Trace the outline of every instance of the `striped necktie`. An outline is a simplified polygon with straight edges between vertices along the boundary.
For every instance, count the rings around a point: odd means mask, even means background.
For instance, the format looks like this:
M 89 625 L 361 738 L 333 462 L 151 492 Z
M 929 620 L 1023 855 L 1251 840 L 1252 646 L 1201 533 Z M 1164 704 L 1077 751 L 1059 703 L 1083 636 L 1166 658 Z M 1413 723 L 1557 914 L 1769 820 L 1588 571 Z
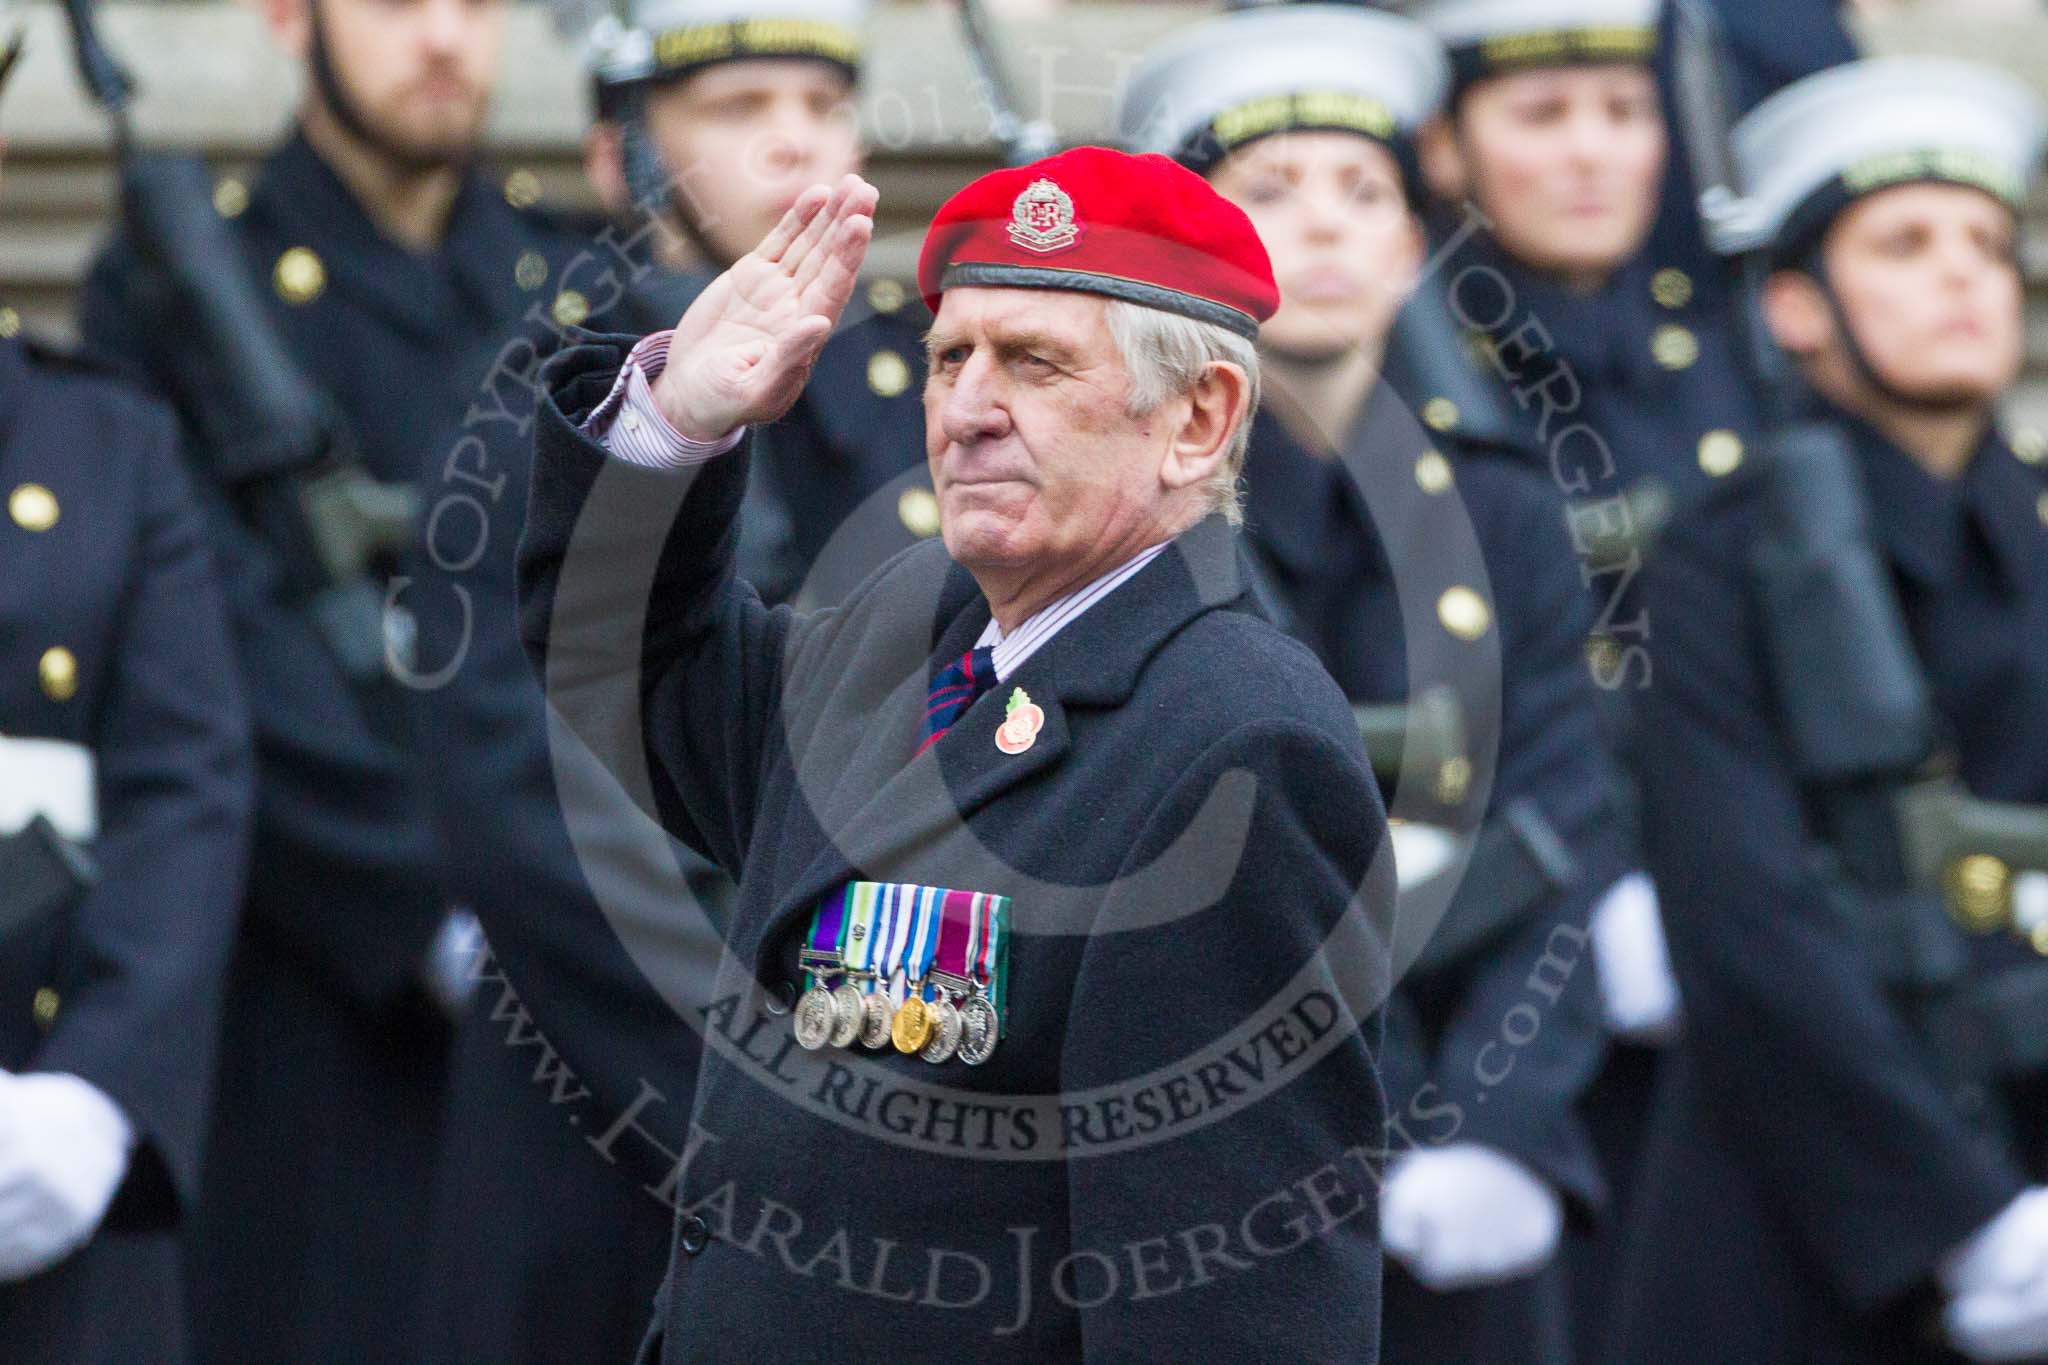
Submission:
M 927 707 L 923 719 L 923 738 L 917 752 L 921 753 L 937 741 L 969 708 L 976 700 L 996 684 L 992 647 L 981 646 L 968 651 L 935 674 L 930 684 Z

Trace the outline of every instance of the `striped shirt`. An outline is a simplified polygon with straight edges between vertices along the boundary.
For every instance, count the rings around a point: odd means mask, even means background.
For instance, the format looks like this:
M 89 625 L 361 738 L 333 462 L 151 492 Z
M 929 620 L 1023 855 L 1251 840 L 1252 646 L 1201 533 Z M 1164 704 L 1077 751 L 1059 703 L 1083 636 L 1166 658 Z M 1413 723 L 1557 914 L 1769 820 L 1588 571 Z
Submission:
M 743 427 L 716 441 L 698 441 L 675 430 L 656 405 L 651 386 L 666 366 L 671 330 L 650 334 L 635 345 L 608 395 L 583 424 L 583 434 L 601 443 L 612 457 L 643 468 L 678 470 L 699 465 L 736 447 L 744 434 Z M 1154 560 L 1170 542 L 1150 547 L 1082 587 L 1050 603 L 1006 634 L 992 617 L 976 644 L 991 646 L 997 681 L 1005 681 L 1062 629 Z
M 743 426 L 715 441 L 699 441 L 674 430 L 654 399 L 651 386 L 666 367 L 672 329 L 651 333 L 635 345 L 606 398 L 588 417 L 581 428 L 584 435 L 603 444 L 609 454 L 627 463 L 651 469 L 682 469 L 697 465 L 736 447 L 744 434 Z
M 998 681 L 1004 681 L 1063 628 L 1140 571 L 1169 546 L 1171 541 L 1149 547 L 1118 567 L 1040 609 L 1007 635 L 993 617 L 975 644 L 992 646 L 992 657 Z

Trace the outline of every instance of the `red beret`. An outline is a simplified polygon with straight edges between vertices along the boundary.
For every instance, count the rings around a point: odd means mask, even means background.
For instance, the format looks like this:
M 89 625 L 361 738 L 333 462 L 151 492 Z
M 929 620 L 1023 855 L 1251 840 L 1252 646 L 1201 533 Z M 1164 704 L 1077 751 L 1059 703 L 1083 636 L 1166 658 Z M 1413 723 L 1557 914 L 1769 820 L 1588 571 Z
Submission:
M 918 270 L 918 288 L 935 313 L 944 289 L 966 285 L 1089 291 L 1212 322 L 1255 340 L 1259 324 L 1278 308 L 1278 292 L 1266 251 L 1248 217 L 1199 176 L 1161 154 L 1132 155 L 1099 147 L 1079 147 L 1022 167 L 995 170 L 953 194 L 937 213 L 923 243 Z

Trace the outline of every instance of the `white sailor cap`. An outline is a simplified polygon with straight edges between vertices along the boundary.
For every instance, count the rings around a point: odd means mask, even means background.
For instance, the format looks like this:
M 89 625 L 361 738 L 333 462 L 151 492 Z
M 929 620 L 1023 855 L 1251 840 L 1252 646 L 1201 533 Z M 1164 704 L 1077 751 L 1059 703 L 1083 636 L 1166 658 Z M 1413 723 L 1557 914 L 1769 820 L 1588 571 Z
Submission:
M 1854 199 L 1897 184 L 1932 181 L 1972 186 L 2018 208 L 2038 164 L 2047 127 L 2042 103 L 2027 87 L 1999 70 L 1954 58 L 1891 57 L 1859 60 L 1801 79 L 1765 100 L 1736 125 L 1732 149 L 1743 198 L 1714 223 L 1716 247 L 1730 253 L 1768 246 L 1779 261 L 1788 263 L 1804 255 L 1840 210 Z
M 630 26 L 646 36 L 647 75 L 657 78 L 678 76 L 714 63 L 745 58 L 814 58 L 829 61 L 857 74 L 861 57 L 861 31 L 869 8 L 865 0 L 636 0 L 630 6 Z
M 1336 4 L 1284 4 L 1226 13 L 1179 31 L 1149 51 L 1134 70 L 1111 122 L 1121 145 L 1134 152 L 1159 152 L 1201 171 L 1255 138 L 1287 130 L 1332 129 L 1360 133 L 1391 145 L 1405 139 L 1441 105 L 1449 72 L 1439 43 L 1419 24 L 1396 15 Z
M 1455 85 L 1458 90 L 1484 78 L 1530 68 L 1608 62 L 1648 62 L 1656 51 L 1660 0 L 1418 0 L 1405 6 L 1405 12 L 1429 28 L 1448 50 Z

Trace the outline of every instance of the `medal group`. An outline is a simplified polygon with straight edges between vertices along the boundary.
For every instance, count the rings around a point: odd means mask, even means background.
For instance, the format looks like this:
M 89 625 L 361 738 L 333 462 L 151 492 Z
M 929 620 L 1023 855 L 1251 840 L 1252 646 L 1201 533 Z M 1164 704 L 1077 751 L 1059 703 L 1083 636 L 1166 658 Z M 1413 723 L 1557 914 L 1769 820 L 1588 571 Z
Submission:
M 1008 959 L 1008 897 L 898 883 L 852 882 L 827 897 L 816 911 L 800 958 L 807 986 L 791 1017 L 796 1040 L 807 1049 L 861 1045 L 874 1050 L 890 1048 L 935 1064 L 957 1059 L 976 1066 L 990 1059 L 1000 1038 Z

